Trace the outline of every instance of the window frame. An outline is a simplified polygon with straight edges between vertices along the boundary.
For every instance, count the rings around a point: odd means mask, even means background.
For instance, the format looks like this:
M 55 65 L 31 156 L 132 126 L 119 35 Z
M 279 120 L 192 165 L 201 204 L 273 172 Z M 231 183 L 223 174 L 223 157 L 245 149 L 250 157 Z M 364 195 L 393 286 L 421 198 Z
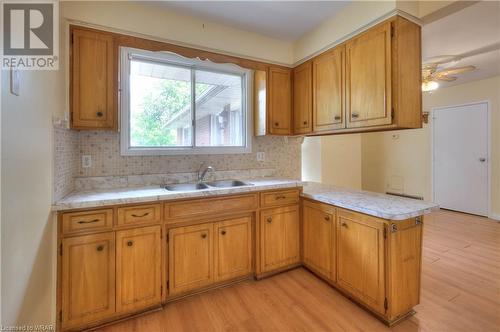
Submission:
M 230 63 L 215 63 L 208 60 L 190 59 L 171 52 L 157 52 L 127 47 L 120 47 L 120 71 L 119 75 L 120 97 L 120 150 L 122 156 L 182 155 L 221 154 L 243 154 L 252 152 L 252 121 L 253 71 Z M 192 135 L 191 146 L 163 147 L 131 147 L 130 142 L 130 64 L 133 59 L 182 67 L 193 70 L 201 70 L 224 74 L 234 74 L 242 76 L 242 116 L 244 120 L 242 128 L 242 139 L 245 145 L 239 146 L 196 146 L 196 130 L 195 121 L 191 124 Z M 196 118 L 195 100 L 191 97 L 191 104 L 192 120 Z M 191 71 L 191 78 L 194 79 L 194 71 Z

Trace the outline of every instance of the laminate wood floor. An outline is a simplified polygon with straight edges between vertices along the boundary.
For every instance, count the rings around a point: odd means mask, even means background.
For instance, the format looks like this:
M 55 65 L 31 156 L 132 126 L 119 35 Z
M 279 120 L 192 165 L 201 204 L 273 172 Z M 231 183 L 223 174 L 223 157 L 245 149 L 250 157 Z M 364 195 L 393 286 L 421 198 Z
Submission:
M 500 331 L 500 223 L 484 218 L 447 211 L 438 211 L 425 218 L 421 303 L 415 309 L 417 314 L 391 328 L 387 327 L 371 315 L 305 269 L 297 269 L 256 282 L 250 281 L 187 298 L 167 305 L 163 310 L 125 321 L 99 329 L 104 332 L 139 331 L 153 332 L 158 331 L 174 332 L 181 331 L 440 331 Z

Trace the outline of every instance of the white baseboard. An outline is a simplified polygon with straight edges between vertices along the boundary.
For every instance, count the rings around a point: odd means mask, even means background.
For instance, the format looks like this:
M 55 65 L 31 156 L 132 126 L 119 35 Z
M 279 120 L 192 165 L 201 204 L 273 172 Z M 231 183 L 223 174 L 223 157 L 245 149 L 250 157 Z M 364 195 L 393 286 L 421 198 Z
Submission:
M 488 218 L 498 221 L 500 221 L 500 214 L 490 214 L 488 217 Z

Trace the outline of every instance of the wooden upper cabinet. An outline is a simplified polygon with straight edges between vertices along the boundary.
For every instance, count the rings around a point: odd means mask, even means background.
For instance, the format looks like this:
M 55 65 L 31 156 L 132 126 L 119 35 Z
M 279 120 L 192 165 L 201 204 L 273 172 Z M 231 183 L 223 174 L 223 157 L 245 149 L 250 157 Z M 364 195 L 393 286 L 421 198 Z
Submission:
M 120 231 L 116 232 L 116 312 L 127 312 L 161 304 L 161 274 L 161 226 L 153 226 L 151 227 L 138 228 Z
M 115 313 L 115 256 L 114 233 L 110 232 L 99 234 L 62 239 L 62 255 L 61 288 L 62 300 L 61 304 L 63 329 L 79 326 L 105 318 Z
M 336 267 L 335 224 L 335 209 L 331 206 L 319 203 L 312 202 L 305 200 L 303 202 L 303 260 L 305 265 L 332 281 L 335 281 L 336 273 L 335 265 Z
M 391 63 L 392 56 L 391 51 L 391 22 L 386 22 L 346 42 L 346 76 L 347 98 L 347 128 L 387 125 L 392 123 L 391 112 L 392 108 Z
M 200 225 L 176 228 L 169 230 L 169 294 L 174 295 L 201 287 L 210 285 L 214 281 L 213 264 L 214 257 L 213 244 L 213 222 Z
M 215 281 L 219 281 L 226 280 L 250 274 L 252 270 L 252 228 L 251 226 L 252 218 L 249 216 L 240 218 L 230 219 L 215 223 L 214 228 L 214 237 L 215 241 L 214 245 L 215 251 L 214 261 L 215 267 Z
M 324 53 L 313 60 L 313 114 L 314 122 L 313 131 L 316 132 L 328 131 L 345 127 L 344 96 L 344 63 L 345 47 L 342 45 Z
M 291 135 L 292 101 L 292 71 L 289 69 L 284 69 L 270 66 L 268 76 L 267 94 L 269 99 L 267 104 L 268 108 L 268 133 L 274 135 Z
M 299 211 L 298 206 L 288 206 L 262 211 L 260 218 L 260 234 L 261 272 L 271 271 L 283 267 L 294 264 L 300 261 L 299 236 Z
M 384 303 L 385 297 L 385 252 L 384 223 L 376 218 L 367 216 L 362 214 L 341 209 L 338 209 L 337 220 L 337 282 L 339 286 L 376 311 L 383 314 L 385 313 Z
M 103 32 L 99 32 L 82 28 L 71 27 L 71 119 L 71 127 L 75 129 L 116 129 L 117 123 L 117 53 L 113 35 Z
M 311 62 L 307 62 L 294 69 L 293 78 L 293 112 L 294 134 L 304 134 L 312 132 L 312 67 Z

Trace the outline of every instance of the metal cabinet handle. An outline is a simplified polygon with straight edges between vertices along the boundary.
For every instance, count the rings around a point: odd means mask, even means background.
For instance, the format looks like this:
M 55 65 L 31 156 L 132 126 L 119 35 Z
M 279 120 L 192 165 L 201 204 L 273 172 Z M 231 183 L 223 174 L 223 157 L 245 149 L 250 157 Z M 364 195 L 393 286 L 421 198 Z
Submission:
M 128 247 L 133 246 L 133 241 L 128 241 L 127 244 L 127 246 L 130 246 Z
M 274 125 L 276 127 L 280 126 L 279 125 L 279 122 L 275 122 Z
M 144 217 L 150 214 L 148 213 L 150 212 L 147 212 L 142 215 L 140 215 L 132 214 L 132 217 Z
M 341 222 L 341 226 L 347 228 L 348 228 L 348 227 L 347 223 L 343 222 Z
M 83 220 L 77 222 L 80 224 L 82 224 L 95 223 L 100 221 L 100 219 L 92 219 L 94 220 L 87 221 Z
M 324 219 L 326 221 L 330 221 L 330 216 L 325 216 Z
M 307 125 L 309 123 L 307 121 L 303 121 L 303 125 Z
M 341 116 L 337 115 L 333 118 L 336 120 L 340 120 L 341 118 Z
M 97 117 L 103 117 L 104 113 L 101 111 L 99 111 L 96 113 Z
M 203 233 L 202 235 L 201 233 L 201 238 L 205 239 L 207 236 L 207 234 Z
M 358 118 L 359 116 L 359 114 L 355 112 L 351 114 L 351 117 L 354 118 Z
M 271 223 L 272 221 L 272 217 L 268 217 L 267 220 L 268 223 Z
M 98 245 L 100 246 L 97 246 L 96 250 L 98 251 L 102 251 L 104 248 L 104 246 L 102 245 Z
M 485 162 L 486 160 L 486 158 L 479 158 L 480 163 L 481 162 Z
M 282 195 L 277 195 L 276 198 L 278 200 L 282 199 L 286 199 L 286 196 Z
M 224 231 L 223 229 L 221 232 L 222 235 L 225 235 L 226 233 L 225 229 Z

